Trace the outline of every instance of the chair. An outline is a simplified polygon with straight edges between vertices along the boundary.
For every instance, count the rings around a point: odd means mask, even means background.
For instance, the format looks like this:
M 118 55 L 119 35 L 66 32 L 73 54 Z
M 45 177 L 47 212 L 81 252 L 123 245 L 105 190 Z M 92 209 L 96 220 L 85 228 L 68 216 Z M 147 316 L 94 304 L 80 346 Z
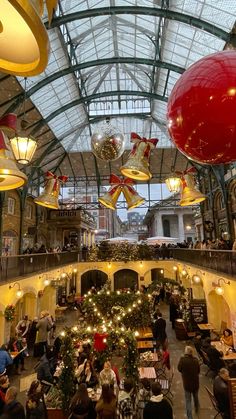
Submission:
M 207 376 L 211 370 L 211 367 L 210 360 L 207 354 L 204 350 L 201 349 L 200 351 L 204 365 L 205 365 L 209 368 L 208 369 L 205 374 Z
M 222 413 L 223 412 L 220 412 L 217 402 L 217 401 L 213 394 L 209 389 L 206 385 L 205 388 L 207 392 L 213 406 L 217 413 L 214 417 L 214 419 L 216 419 L 218 415 L 220 415 L 222 419 L 223 418 Z
M 158 382 L 159 382 L 162 388 L 162 392 L 165 397 L 170 401 L 171 401 L 171 397 L 173 397 L 173 393 L 171 392 L 172 382 L 173 384 L 174 372 L 174 367 L 172 367 L 172 369 L 171 374 L 169 378 L 158 378 Z

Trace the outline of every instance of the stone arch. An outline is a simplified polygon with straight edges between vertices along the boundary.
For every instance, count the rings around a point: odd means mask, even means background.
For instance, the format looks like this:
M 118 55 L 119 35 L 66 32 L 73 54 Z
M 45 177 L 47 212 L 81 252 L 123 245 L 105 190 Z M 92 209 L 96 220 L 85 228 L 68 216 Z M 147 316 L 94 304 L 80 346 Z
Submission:
M 213 324 L 216 330 L 221 330 L 222 325 L 223 323 L 226 327 L 231 328 L 231 315 L 230 308 L 226 300 L 223 295 L 218 295 L 213 289 L 208 295 L 207 301 L 208 309 L 208 318 L 209 322 Z
M 114 273 L 114 290 L 122 289 L 125 288 L 129 288 L 132 290 L 134 290 L 138 288 L 138 274 L 135 270 L 131 269 L 120 269 Z
M 88 290 L 90 290 L 93 285 L 97 288 L 95 289 L 100 289 L 105 283 L 108 279 L 108 277 L 107 273 L 103 272 L 102 270 L 94 269 L 92 270 L 88 270 L 81 275 L 81 295 L 82 295 L 86 294 Z

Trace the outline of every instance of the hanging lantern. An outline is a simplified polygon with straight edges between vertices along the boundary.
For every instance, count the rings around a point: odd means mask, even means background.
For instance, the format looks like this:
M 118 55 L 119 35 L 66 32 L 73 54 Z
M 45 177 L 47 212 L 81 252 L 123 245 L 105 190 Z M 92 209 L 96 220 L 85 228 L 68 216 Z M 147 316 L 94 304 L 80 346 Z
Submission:
M 1 0 L 0 42 L 1 57 L 0 60 L 0 71 L 11 74 L 21 76 L 34 76 L 44 71 L 48 63 L 49 49 L 49 41 L 46 29 L 41 19 L 43 11 L 43 2 L 40 0 L 29 1 L 21 0 Z M 48 10 L 49 24 L 51 20 L 53 11 L 56 8 L 57 0 L 50 0 L 46 2 Z
M 149 170 L 149 161 L 150 153 L 151 149 L 154 149 L 159 139 L 150 139 L 142 138 L 135 133 L 131 133 L 131 141 L 134 145 L 132 150 L 125 165 L 120 168 L 121 173 L 126 176 L 132 179 L 143 180 L 149 180 L 152 176 Z
M 0 191 L 15 189 L 20 187 L 24 185 L 27 181 L 27 176 L 22 172 L 18 169 L 11 150 L 7 148 L 8 139 L 4 132 L 9 133 L 15 132 L 16 126 L 16 115 L 12 114 L 9 114 L 4 117 L 0 119 Z
M 24 164 L 28 164 L 32 159 L 37 147 L 37 143 L 35 139 L 32 137 L 23 137 L 17 136 L 9 140 L 10 141 L 11 147 L 14 154 L 14 156 L 18 163 Z
M 181 178 L 173 175 L 166 179 L 165 182 L 168 188 L 171 193 L 175 193 L 179 192 L 181 185 Z
M 39 205 L 49 208 L 54 209 L 59 209 L 59 204 L 58 200 L 60 189 L 60 183 L 65 183 L 69 177 L 65 176 L 57 176 L 51 172 L 47 172 L 46 175 L 46 183 L 45 188 L 41 195 L 38 197 L 34 199 L 34 202 Z
M 113 161 L 118 159 L 122 155 L 124 151 L 125 143 L 124 137 L 115 127 L 111 125 L 108 119 L 105 124 L 106 125 L 101 126 L 99 131 L 94 133 L 91 138 L 91 145 L 93 154 L 98 158 L 104 161 Z
M 196 171 L 194 167 L 182 173 L 182 180 L 181 178 L 182 186 L 181 199 L 179 203 L 181 207 L 182 206 L 186 206 L 198 204 L 206 199 L 206 196 L 201 193 L 196 187 L 196 184 L 193 173 L 197 172 Z

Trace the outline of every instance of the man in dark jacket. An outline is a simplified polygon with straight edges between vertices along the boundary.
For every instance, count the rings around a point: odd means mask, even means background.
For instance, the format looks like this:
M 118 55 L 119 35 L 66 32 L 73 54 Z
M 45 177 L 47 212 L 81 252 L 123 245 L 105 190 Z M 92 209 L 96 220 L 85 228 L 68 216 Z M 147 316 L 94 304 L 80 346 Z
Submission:
M 21 403 L 16 400 L 17 395 L 17 391 L 16 387 L 9 387 L 9 388 L 6 393 L 6 397 L 5 400 L 6 404 L 4 409 L 4 413 L 1 416 L 2 419 L 25 419 L 25 415 L 24 408 Z
M 34 367 L 34 368 L 37 374 L 37 379 L 41 381 L 43 380 L 48 382 L 53 383 L 53 377 L 48 353 L 45 353 L 40 359 L 39 363 Z
M 222 415 L 224 419 L 229 419 L 230 417 L 230 405 L 228 389 L 228 384 L 227 382 L 230 377 L 229 376 L 229 371 L 225 368 L 221 368 L 218 374 L 215 378 L 213 384 L 213 392 L 217 402 L 220 412 L 222 412 Z
M 158 418 L 173 419 L 173 413 L 172 408 L 170 404 L 167 399 L 166 400 L 161 392 L 161 386 L 158 382 L 154 382 L 151 387 L 152 393 L 150 400 L 149 400 L 144 408 L 143 415 L 143 419 Z
M 153 330 L 153 335 L 156 340 L 156 345 L 157 351 L 162 345 L 163 350 L 165 350 L 167 345 L 166 344 L 167 340 L 166 327 L 166 322 L 162 317 L 162 313 L 158 310 L 154 315 L 155 323 L 154 321 Z
M 186 408 L 187 418 L 192 419 L 192 415 L 191 396 L 193 395 L 194 404 L 196 413 L 199 409 L 198 391 L 199 389 L 199 380 L 200 366 L 197 358 L 193 356 L 193 348 L 189 346 L 185 346 L 185 355 L 180 358 L 178 365 L 178 370 L 182 375 L 183 385 L 185 393 Z

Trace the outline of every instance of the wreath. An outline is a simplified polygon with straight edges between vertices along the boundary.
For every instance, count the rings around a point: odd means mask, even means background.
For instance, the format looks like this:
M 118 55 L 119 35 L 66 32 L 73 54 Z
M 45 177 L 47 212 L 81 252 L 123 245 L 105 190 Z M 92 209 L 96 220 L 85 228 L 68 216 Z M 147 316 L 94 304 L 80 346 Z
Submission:
M 7 305 L 5 310 L 4 312 L 4 316 L 7 321 L 13 321 L 15 317 L 15 310 L 16 310 L 14 305 L 10 304 L 12 305 Z

